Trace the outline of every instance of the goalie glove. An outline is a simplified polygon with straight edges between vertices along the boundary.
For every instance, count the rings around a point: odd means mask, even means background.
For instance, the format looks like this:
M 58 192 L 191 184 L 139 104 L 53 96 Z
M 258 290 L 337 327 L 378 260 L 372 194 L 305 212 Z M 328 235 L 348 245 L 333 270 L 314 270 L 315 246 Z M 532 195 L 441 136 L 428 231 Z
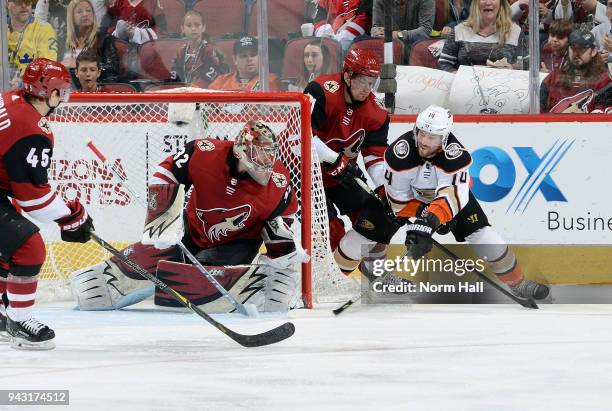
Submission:
M 409 250 L 410 256 L 414 259 L 418 259 L 424 256 L 430 252 L 433 246 L 432 234 L 437 230 L 440 225 L 439 219 L 433 214 L 428 212 L 426 208 L 425 208 L 417 219 L 412 223 L 407 226 L 407 232 L 405 244 Z
M 184 228 L 182 215 L 184 199 L 184 189 L 183 185 L 177 184 L 156 184 L 149 186 L 147 209 L 147 214 L 141 242 L 146 245 L 153 245 L 158 249 L 165 249 L 178 243 L 182 238 L 184 234 Z

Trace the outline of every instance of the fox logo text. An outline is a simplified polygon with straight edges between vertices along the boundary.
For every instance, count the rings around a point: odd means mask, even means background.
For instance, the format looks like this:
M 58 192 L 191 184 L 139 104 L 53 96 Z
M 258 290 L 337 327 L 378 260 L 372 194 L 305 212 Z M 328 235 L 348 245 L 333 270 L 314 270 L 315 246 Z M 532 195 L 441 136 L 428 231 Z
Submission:
M 249 217 L 251 213 L 251 205 L 243 205 L 231 209 L 221 208 L 217 208 L 206 210 L 196 209 L 197 217 L 202 221 L 205 233 L 210 241 L 219 241 L 224 237 L 228 237 L 231 232 L 243 229 L 246 221 Z
M 574 140 L 558 140 L 540 157 L 532 147 L 512 147 L 515 153 L 527 174 L 523 181 L 517 181 L 517 172 L 521 170 L 508 152 L 497 147 L 490 146 L 479 148 L 472 153 L 473 163 L 469 170 L 473 180 L 472 191 L 479 200 L 490 202 L 500 201 L 513 191 L 515 192 L 506 212 L 524 212 L 539 191 L 547 202 L 564 202 L 568 201 L 555 182 L 551 174 L 574 144 Z M 495 181 L 488 183 L 483 181 L 487 172 L 484 168 L 495 169 L 496 173 Z

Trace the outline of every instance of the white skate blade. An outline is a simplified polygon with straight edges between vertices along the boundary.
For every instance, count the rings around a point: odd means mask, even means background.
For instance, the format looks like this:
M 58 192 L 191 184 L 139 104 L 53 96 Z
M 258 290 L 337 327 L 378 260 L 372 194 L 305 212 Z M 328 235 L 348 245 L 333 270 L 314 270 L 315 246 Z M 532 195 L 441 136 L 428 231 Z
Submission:
M 21 350 L 50 350 L 55 348 L 55 344 L 54 339 L 49 340 L 41 342 L 33 342 L 17 337 L 11 337 L 11 348 Z

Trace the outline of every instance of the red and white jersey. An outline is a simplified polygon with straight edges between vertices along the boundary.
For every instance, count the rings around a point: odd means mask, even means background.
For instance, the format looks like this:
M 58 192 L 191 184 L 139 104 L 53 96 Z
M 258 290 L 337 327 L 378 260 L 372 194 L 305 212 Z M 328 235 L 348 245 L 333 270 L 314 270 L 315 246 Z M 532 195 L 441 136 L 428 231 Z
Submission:
M 186 210 L 190 234 L 195 244 L 204 249 L 239 239 L 260 239 L 265 222 L 279 216 L 290 217 L 297 212 L 297 200 L 290 185 L 289 172 L 279 160 L 275 163 L 271 177 L 266 187 L 259 184 L 245 173 L 239 174 L 237 170 L 238 161 L 233 154 L 233 142 L 208 139 L 191 141 L 178 153 L 165 159 L 158 167 L 150 184 L 184 184 L 186 189 L 193 188 Z
M 319 20 L 315 22 L 315 29 L 328 22 L 336 32 L 341 26 L 342 27 L 356 36 L 358 36 L 369 32 L 371 25 L 371 15 L 364 10 L 362 6 L 363 0 L 318 0 L 318 6 L 327 10 L 327 16 L 323 19 Z
M 343 152 L 347 157 L 356 159 L 361 151 L 365 166 L 377 187 L 383 184 L 383 158 L 387 143 L 387 137 L 389 126 L 389 116 L 371 93 L 365 101 L 357 104 L 346 104 L 344 90 L 345 86 L 341 73 L 318 76 L 313 82 L 308 84 L 304 92 L 310 95 L 314 100 L 311 118 L 313 133 L 317 137 L 331 149 L 338 153 Z M 333 178 L 323 174 L 324 187 L 330 187 L 337 184 Z
M 417 211 L 421 204 L 428 204 L 427 210 L 438 217 L 439 221 L 443 224 L 455 217 L 468 202 L 471 181 L 468 169 L 472 162 L 471 156 L 451 133 L 448 138 L 447 149 L 447 156 L 442 151 L 432 158 L 425 159 L 421 157 L 415 144 L 414 133 L 411 131 L 399 137 L 394 143 L 390 145 L 385 154 L 385 190 L 388 200 L 397 216 L 406 218 L 415 217 Z
M 11 91 L 0 94 L 0 197 L 12 197 L 19 206 L 32 217 L 43 222 L 50 222 L 70 214 L 70 210 L 51 188 L 48 182 L 47 171 L 50 165 L 53 152 L 54 138 L 46 119 L 30 104 L 26 101 L 21 91 Z

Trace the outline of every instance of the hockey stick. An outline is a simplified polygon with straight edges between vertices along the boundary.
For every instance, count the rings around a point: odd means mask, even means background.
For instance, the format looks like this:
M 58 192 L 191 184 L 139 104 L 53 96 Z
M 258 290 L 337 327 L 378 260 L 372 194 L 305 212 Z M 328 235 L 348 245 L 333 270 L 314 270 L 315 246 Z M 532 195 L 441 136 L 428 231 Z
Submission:
M 171 288 L 158 278 L 134 262 L 121 252 L 94 233 L 91 234 L 92 239 L 102 247 L 119 259 L 143 277 L 150 281 L 166 293 L 171 295 L 180 303 L 191 310 L 209 323 L 242 346 L 247 347 L 255 347 L 268 345 L 276 343 L 291 337 L 295 331 L 295 327 L 291 322 L 287 322 L 275 328 L 260 334 L 250 335 L 239 334 L 235 332 L 218 322 L 178 292 Z
M 230 303 L 236 311 L 246 316 L 257 317 L 257 310 L 254 305 L 250 304 L 244 305 L 237 301 L 214 277 L 197 259 L 185 246 L 180 239 L 176 244 L 196 267 L 215 287 Z M 115 176 L 121 180 L 122 184 L 130 193 L 136 197 L 138 203 L 142 205 L 146 208 L 147 206 L 144 202 L 143 198 L 128 184 L 126 176 L 122 175 L 119 171 L 114 168 L 114 165 L 109 163 L 107 159 L 98 148 L 94 145 L 92 140 L 90 138 L 87 143 L 87 147 L 100 159 L 106 168 L 110 170 Z
M 528 308 L 537 309 L 539 308 L 535 301 L 531 298 L 525 298 L 517 296 L 507 290 L 495 281 L 490 278 L 482 272 L 476 269 L 472 272 L 489 284 L 508 297 L 524 307 Z M 455 254 L 451 251 L 445 246 L 439 243 L 439 242 L 432 238 L 434 244 L 443 252 L 448 256 L 456 260 L 460 260 L 460 257 Z
M 333 314 L 338 315 L 340 314 L 357 302 L 361 299 L 362 295 L 361 293 L 356 297 L 347 301 L 343 304 L 337 308 L 333 310 Z

